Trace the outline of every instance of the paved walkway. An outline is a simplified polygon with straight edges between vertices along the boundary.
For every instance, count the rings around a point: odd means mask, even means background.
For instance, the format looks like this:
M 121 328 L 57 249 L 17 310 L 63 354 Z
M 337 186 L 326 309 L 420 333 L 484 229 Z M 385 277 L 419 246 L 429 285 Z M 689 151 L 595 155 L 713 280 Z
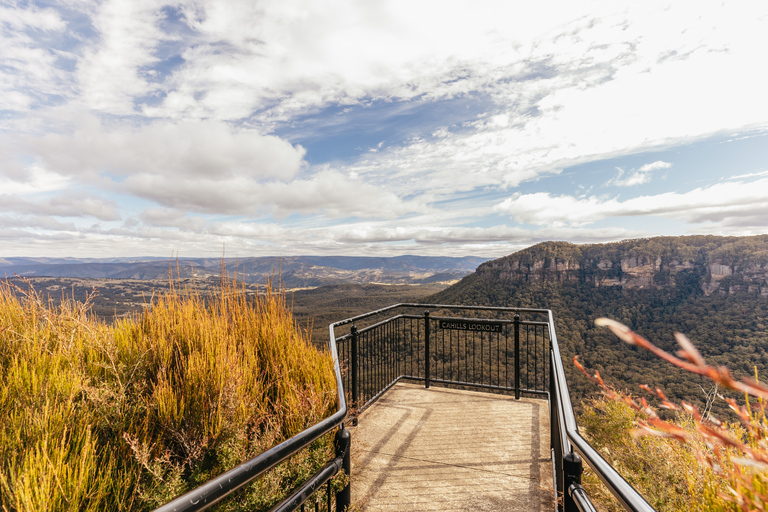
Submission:
M 434 511 L 549 511 L 553 510 L 552 473 L 550 460 L 548 406 L 545 400 L 523 398 L 517 401 L 512 397 L 486 393 L 433 387 L 427 390 L 422 385 L 399 383 L 360 416 L 358 426 L 352 430 L 353 457 L 352 480 L 352 505 L 365 512 Z

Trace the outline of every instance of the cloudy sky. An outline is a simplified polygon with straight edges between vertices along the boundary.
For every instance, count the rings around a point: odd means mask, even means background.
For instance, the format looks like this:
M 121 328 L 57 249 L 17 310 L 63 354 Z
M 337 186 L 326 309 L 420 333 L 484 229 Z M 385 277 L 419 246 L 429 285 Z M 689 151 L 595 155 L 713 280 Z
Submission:
M 595 242 L 660 235 L 697 234 L 749 235 L 768 232 L 768 105 L 767 92 L 768 1 L 657 1 L 363 0 L 72 0 L 65 2 L 0 0 L 0 256 L 218 256 L 293 255 L 301 254 L 502 256 L 543 240 Z

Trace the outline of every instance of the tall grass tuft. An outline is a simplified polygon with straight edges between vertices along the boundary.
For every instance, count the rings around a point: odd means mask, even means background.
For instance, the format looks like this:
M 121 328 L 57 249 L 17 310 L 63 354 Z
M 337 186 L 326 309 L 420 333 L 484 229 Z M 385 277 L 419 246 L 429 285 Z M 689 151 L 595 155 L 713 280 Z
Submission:
M 139 315 L 108 326 L 88 317 L 88 305 L 65 300 L 55 308 L 32 289 L 19 299 L 9 283 L 0 283 L 0 443 L 0 505 L 4 511 L 105 510 L 148 510 L 254 456 L 332 413 L 337 404 L 331 356 L 314 348 L 295 324 L 282 293 L 267 291 L 266 295 L 250 298 L 236 282 L 224 280 L 216 292 L 202 296 L 194 290 L 173 287 Z M 291 489 L 296 478 L 307 475 L 332 454 L 332 440 L 324 437 L 302 454 L 279 467 L 223 505 L 224 510 L 265 509 L 282 498 L 275 489 Z

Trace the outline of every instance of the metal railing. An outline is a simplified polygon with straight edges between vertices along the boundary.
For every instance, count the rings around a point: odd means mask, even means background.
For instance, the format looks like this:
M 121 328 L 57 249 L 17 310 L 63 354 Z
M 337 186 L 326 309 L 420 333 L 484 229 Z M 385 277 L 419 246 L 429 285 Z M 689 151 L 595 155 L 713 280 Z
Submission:
M 327 486 L 327 511 L 332 507 L 330 479 L 340 471 L 350 474 L 350 434 L 343 423 L 347 417 L 349 400 L 355 423 L 359 412 L 371 404 L 396 383 L 404 379 L 424 382 L 425 387 L 438 384 L 514 394 L 519 399 L 522 395 L 548 397 L 550 406 L 551 450 L 557 509 L 566 512 L 595 510 L 581 484 L 582 460 L 586 462 L 626 510 L 648 512 L 655 511 L 639 493 L 618 474 L 579 433 L 569 394 L 551 310 L 542 309 L 402 303 L 343 320 L 329 325 L 329 347 L 334 361 L 339 407 L 336 413 L 262 454 L 159 508 L 156 512 L 188 512 L 205 510 L 337 427 L 335 457 L 271 511 L 287 512 L 303 508 L 303 503 L 323 485 Z M 341 512 L 350 506 L 350 485 L 335 495 L 335 510 Z M 350 324 L 350 332 L 337 337 L 336 328 Z
M 547 397 L 549 382 L 549 343 L 546 334 L 547 322 L 521 320 L 520 313 L 542 314 L 541 311 L 523 309 L 424 304 L 399 304 L 335 323 L 334 327 L 352 323 L 350 333 L 336 338 L 341 366 L 347 369 L 343 379 L 354 412 L 359 412 L 400 380 L 423 381 L 428 388 L 431 384 L 447 384 L 477 389 L 513 392 L 518 399 L 521 394 Z M 496 318 L 477 318 L 477 313 L 494 313 Z M 474 313 L 476 317 L 456 316 L 457 312 Z M 356 324 L 369 319 L 369 325 L 358 328 Z M 377 322 L 379 316 L 397 313 Z M 419 309 L 419 314 L 399 311 Z
M 342 367 L 346 369 L 343 379 L 353 415 L 366 408 L 400 380 L 422 381 L 428 388 L 432 383 L 512 393 L 518 398 L 523 395 L 548 397 L 550 406 L 551 449 L 557 509 L 564 512 L 596 510 L 580 483 L 584 460 L 626 510 L 648 512 L 655 511 L 644 498 L 580 435 L 571 402 L 551 310 L 544 309 L 466 306 L 431 304 L 398 304 L 332 324 L 331 329 L 352 323 L 349 333 L 336 338 Z M 468 319 L 467 312 L 476 315 Z M 357 328 L 362 321 L 366 326 Z
M 625 510 L 637 512 L 655 512 L 654 508 L 580 435 L 571 402 L 554 326 L 552 311 L 547 311 L 550 334 L 551 350 L 551 386 L 549 395 L 552 459 L 556 491 L 562 498 L 563 509 L 567 512 L 578 510 L 585 512 L 595 510 L 585 491 L 581 486 L 582 460 L 586 462 L 597 476 Z

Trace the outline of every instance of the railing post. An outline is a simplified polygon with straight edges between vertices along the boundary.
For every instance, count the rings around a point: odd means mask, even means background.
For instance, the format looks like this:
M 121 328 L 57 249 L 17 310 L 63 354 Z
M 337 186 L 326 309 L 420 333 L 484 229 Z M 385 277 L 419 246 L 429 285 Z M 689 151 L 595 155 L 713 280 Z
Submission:
M 519 314 L 516 313 L 514 317 L 514 339 L 515 361 L 515 399 L 520 400 L 520 347 L 519 343 L 520 325 L 520 319 Z
M 351 377 L 352 407 L 356 409 L 358 405 L 358 334 L 356 326 L 352 324 L 351 331 Z M 357 413 L 353 420 L 353 425 L 357 426 Z
M 430 326 L 429 311 L 424 311 L 424 317 L 425 353 L 425 388 L 430 388 Z
M 572 496 L 573 491 L 581 488 L 581 478 L 583 471 L 582 458 L 577 454 L 572 452 L 567 454 L 563 458 L 564 483 L 565 491 L 563 495 L 564 507 L 564 512 L 576 512 L 579 510 L 576 505 Z
M 335 435 L 335 439 L 336 457 L 343 457 L 342 468 L 347 477 L 347 482 L 344 488 L 336 494 L 336 512 L 343 512 L 349 509 L 351 502 L 351 440 L 351 435 L 349 431 L 342 426 Z

